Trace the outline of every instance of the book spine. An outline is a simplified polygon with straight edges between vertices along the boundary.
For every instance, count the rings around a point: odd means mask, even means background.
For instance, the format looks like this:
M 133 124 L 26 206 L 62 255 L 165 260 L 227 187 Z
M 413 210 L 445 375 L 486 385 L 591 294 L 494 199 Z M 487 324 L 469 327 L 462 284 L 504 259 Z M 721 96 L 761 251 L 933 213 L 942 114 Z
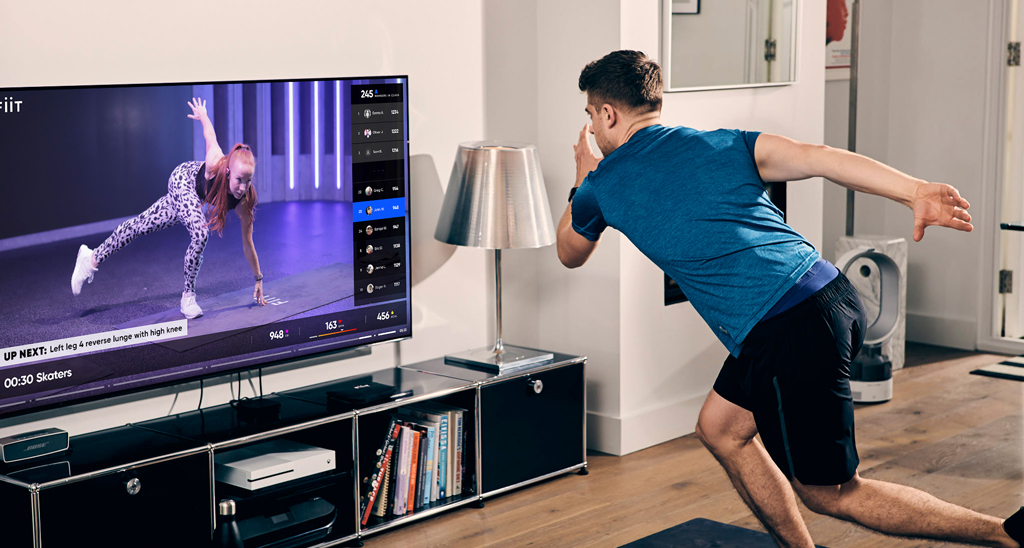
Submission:
M 381 513 L 377 516 L 384 517 L 390 514 L 394 504 L 394 495 L 395 491 L 394 487 L 397 480 L 397 473 L 398 469 L 397 464 L 400 451 L 400 440 L 396 442 L 396 446 L 390 460 L 389 469 L 389 479 L 386 485 L 384 504 L 382 506 Z
M 425 506 L 431 502 L 432 492 L 433 469 L 435 440 L 435 429 L 432 427 L 427 427 L 427 465 L 425 470 L 423 487 L 424 485 L 422 501 Z
M 475 450 L 471 449 L 467 444 L 467 435 L 468 427 L 464 426 L 462 433 L 461 441 L 463 449 L 463 454 L 460 468 L 464 485 L 475 492 L 475 486 L 469 485 L 470 479 L 466 477 L 466 470 L 467 450 L 470 458 L 475 458 Z
M 431 502 L 437 501 L 439 497 L 439 483 L 438 464 L 440 461 L 440 422 L 438 422 L 435 430 L 434 439 L 434 457 L 432 467 Z
M 411 433 L 412 440 L 410 456 L 410 467 L 409 482 L 407 498 L 407 513 L 412 513 L 415 509 L 416 504 L 415 491 L 418 475 L 418 469 L 420 434 L 418 431 L 413 430 Z
M 394 466 L 394 459 L 389 459 L 385 472 L 380 494 L 373 508 L 372 515 L 384 518 L 387 506 L 389 486 L 392 475 L 392 470 Z M 369 519 L 364 519 L 362 524 L 365 526 Z
M 410 471 L 412 463 L 412 440 L 413 442 L 412 430 L 407 426 L 403 426 L 404 445 L 402 473 L 402 483 L 399 487 L 400 491 L 399 496 L 401 503 L 399 515 L 406 515 L 408 508 L 408 492 L 410 477 Z
M 395 452 L 398 436 L 400 429 L 396 421 L 393 421 L 391 427 L 385 451 L 385 458 L 381 468 L 381 477 L 376 484 L 378 504 L 373 505 L 373 514 L 382 517 L 387 504 L 390 482 L 393 477 L 394 462 L 396 457 Z M 364 526 L 367 523 L 369 515 L 364 513 L 362 522 Z
M 462 439 L 463 441 L 463 413 L 457 410 L 457 426 L 456 443 L 457 447 L 456 454 L 456 458 L 453 463 L 454 467 L 455 485 L 454 495 L 460 495 L 462 492 L 462 472 L 463 450 Z
M 427 460 L 426 456 L 428 440 L 427 439 L 427 429 L 419 425 L 416 427 L 420 437 L 419 447 L 419 456 L 415 494 L 415 509 L 420 509 L 423 505 L 423 497 L 425 473 L 427 468 Z
M 413 429 L 406 427 L 408 442 L 408 451 L 406 455 L 406 460 L 404 468 L 404 480 L 402 496 L 402 514 L 405 515 L 410 510 L 410 501 L 408 496 L 409 486 L 412 480 L 411 469 L 414 457 L 413 448 Z
M 455 411 L 452 410 L 447 412 L 448 418 L 448 449 L 447 470 L 448 496 L 455 496 L 455 490 L 454 462 L 457 456 L 457 424 Z
M 371 476 L 371 480 L 367 488 L 367 496 L 361 509 L 362 523 L 366 524 L 375 501 L 378 495 L 381 486 L 381 482 L 387 462 L 390 456 L 390 452 L 389 448 L 392 443 L 393 433 L 396 426 L 396 421 L 393 417 L 392 419 L 380 451 L 378 451 L 378 459 Z
M 442 415 L 441 422 L 441 455 L 438 468 L 439 472 L 439 499 L 443 499 L 447 497 L 447 478 L 448 440 L 448 419 L 447 415 Z
M 399 454 L 395 472 L 395 483 L 393 495 L 392 510 L 392 515 L 402 515 L 402 490 L 404 485 L 405 469 L 405 463 L 408 453 L 408 441 L 406 436 L 407 430 L 404 426 L 401 429 L 399 447 Z

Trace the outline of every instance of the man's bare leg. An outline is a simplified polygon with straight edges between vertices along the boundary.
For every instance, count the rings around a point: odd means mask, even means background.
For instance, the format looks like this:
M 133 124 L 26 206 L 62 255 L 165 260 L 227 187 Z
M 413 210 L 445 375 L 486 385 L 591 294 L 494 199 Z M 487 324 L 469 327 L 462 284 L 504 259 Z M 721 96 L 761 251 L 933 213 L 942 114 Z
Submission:
M 748 411 L 728 401 L 712 390 L 701 411 L 697 426 L 698 437 L 723 466 L 741 497 L 780 546 L 788 548 L 813 548 L 814 544 L 799 511 L 793 489 L 788 480 L 771 459 L 764 447 L 755 438 L 757 430 L 753 415 Z
M 811 511 L 854 522 L 885 534 L 961 542 L 986 546 L 1017 548 L 1021 546 L 1007 535 L 1002 526 L 1004 520 L 976 512 L 941 500 L 927 493 L 907 486 L 862 478 L 858 475 L 845 484 L 837 486 L 806 486 L 796 482 L 791 485 L 755 437 L 757 432 L 752 414 L 711 391 L 698 419 L 697 432 L 699 437 L 725 469 L 739 494 L 780 546 L 787 547 L 812 547 L 813 543 L 797 507 L 793 488 Z
M 881 481 L 866 479 L 856 475 L 848 482 L 838 486 L 805 486 L 794 481 L 794 487 L 806 505 L 813 511 L 856 523 L 886 534 L 951 541 L 987 546 L 1018 548 L 1018 544 L 1007 535 L 1002 526 L 1004 520 L 983 514 L 946 502 L 915 488 Z

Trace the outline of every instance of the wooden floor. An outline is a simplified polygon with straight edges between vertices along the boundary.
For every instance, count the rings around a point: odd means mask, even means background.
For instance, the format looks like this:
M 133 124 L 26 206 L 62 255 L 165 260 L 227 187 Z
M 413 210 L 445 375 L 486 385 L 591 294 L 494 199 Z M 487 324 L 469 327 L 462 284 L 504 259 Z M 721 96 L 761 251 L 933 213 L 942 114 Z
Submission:
M 517 547 L 521 546 L 616 547 L 699 516 L 763 531 L 732 487 L 723 470 L 692 434 L 624 457 L 595 453 L 588 455 L 589 476 L 568 475 L 488 500 L 484 509 L 466 507 L 365 539 L 366 547 Z M 895 373 L 895 398 L 886 404 L 859 406 L 856 412 L 858 444 L 862 476 L 912 485 L 946 500 L 1003 518 L 1024 504 L 1024 465 L 1022 408 L 1024 383 L 969 375 L 970 370 L 1002 360 L 1000 356 L 908 344 L 907 363 L 913 365 Z M 801 508 L 816 543 L 833 548 L 904 547 L 945 547 L 953 544 L 890 538 L 831 518 L 819 516 Z

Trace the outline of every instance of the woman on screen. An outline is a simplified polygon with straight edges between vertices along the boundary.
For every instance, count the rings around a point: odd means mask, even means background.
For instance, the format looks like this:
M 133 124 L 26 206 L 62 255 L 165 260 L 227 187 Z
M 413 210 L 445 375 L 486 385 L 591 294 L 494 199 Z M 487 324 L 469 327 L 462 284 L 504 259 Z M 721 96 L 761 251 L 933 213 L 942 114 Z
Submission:
M 85 281 L 91 283 L 100 263 L 139 236 L 167 228 L 179 223 L 184 224 L 192 238 L 184 259 L 184 289 L 181 300 L 181 313 L 189 320 L 204 314 L 196 302 L 195 283 L 203 258 L 203 253 L 211 230 L 222 233 L 227 211 L 232 208 L 240 218 L 243 238 L 243 251 L 255 277 L 254 300 L 261 305 L 266 305 L 263 295 L 262 276 L 252 237 L 255 205 L 258 199 L 252 181 L 255 169 L 255 159 L 249 146 L 239 142 L 226 156 L 218 144 L 214 128 L 208 117 L 205 100 L 193 98 L 188 104 L 193 112 L 187 117 L 202 123 L 206 145 L 206 162 L 188 161 L 176 167 L 169 178 L 168 193 L 139 215 L 124 222 L 98 247 L 92 250 L 85 245 L 81 245 L 71 281 L 73 295 L 78 295 Z M 205 205 L 211 206 L 204 212 Z

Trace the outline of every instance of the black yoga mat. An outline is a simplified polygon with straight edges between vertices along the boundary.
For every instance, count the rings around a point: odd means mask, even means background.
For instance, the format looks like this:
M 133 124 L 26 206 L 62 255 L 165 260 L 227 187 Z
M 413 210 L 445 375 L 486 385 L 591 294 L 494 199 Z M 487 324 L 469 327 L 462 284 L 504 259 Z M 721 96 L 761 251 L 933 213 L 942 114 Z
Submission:
M 697 518 L 624 545 L 620 548 L 778 548 L 776 544 L 769 534 L 701 518 Z
M 1019 356 L 1011 358 L 999 363 L 973 370 L 969 373 L 971 374 L 1024 382 L 1024 357 Z

